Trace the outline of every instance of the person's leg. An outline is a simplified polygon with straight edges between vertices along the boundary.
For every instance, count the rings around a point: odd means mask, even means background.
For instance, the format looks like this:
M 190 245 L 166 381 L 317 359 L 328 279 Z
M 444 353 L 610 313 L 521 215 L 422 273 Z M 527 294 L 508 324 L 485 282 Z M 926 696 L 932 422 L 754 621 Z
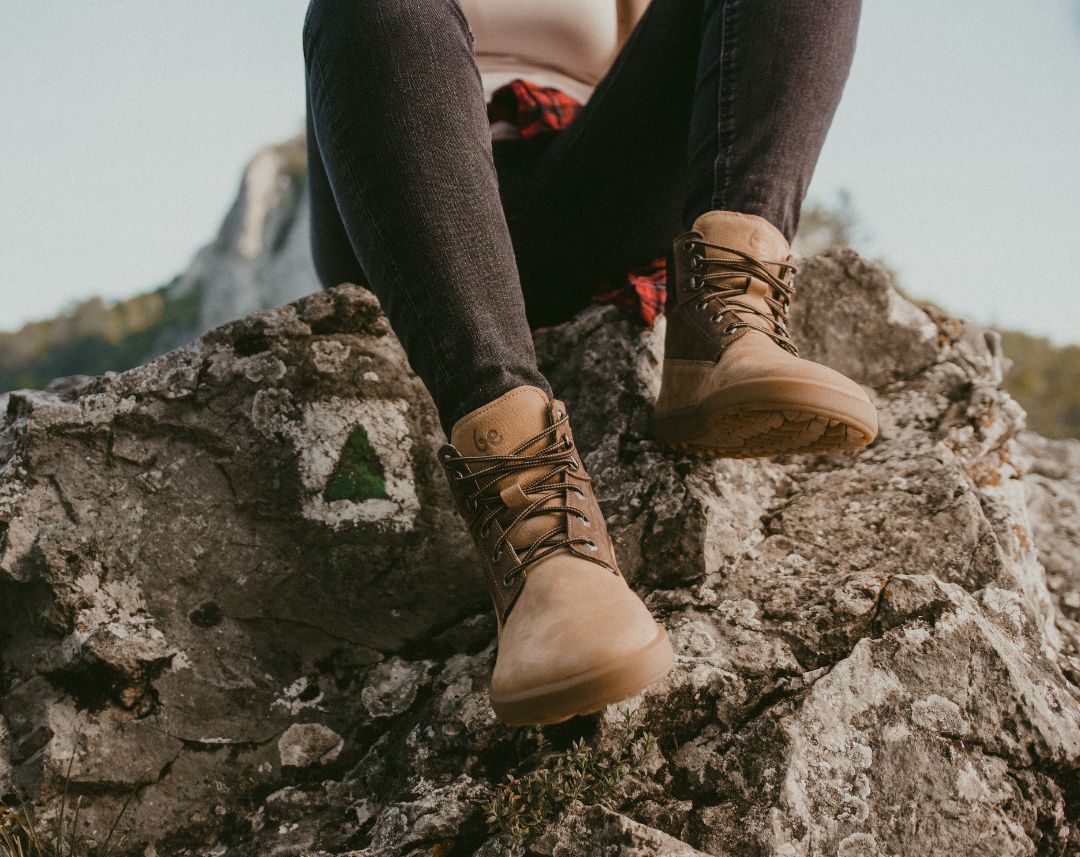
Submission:
M 572 314 L 588 302 L 594 282 L 667 253 L 673 237 L 689 227 L 702 211 L 719 208 L 764 216 L 791 239 L 798 221 L 798 212 L 846 78 L 853 54 L 860 0 L 826 0 L 812 4 L 796 0 L 653 0 L 580 113 L 543 153 L 511 222 L 531 323 L 550 323 Z
M 550 399 L 550 388 L 536 366 L 510 235 L 503 210 L 481 83 L 472 50 L 472 35 L 456 0 L 312 0 L 305 23 L 304 38 L 311 134 L 316 148 L 312 193 L 327 231 L 312 236 L 321 278 L 355 273 L 342 237 L 351 245 L 366 282 L 377 295 L 415 370 L 431 391 L 450 442 L 438 454 L 478 552 L 499 620 L 499 643 L 490 696 L 496 714 L 508 723 L 553 723 L 636 694 L 671 668 L 672 650 L 666 634 L 619 573 L 605 523 L 571 435 L 564 406 Z M 328 187 L 341 221 L 330 215 Z
M 330 288 L 345 282 L 360 283 L 365 282 L 365 277 L 339 213 L 318 145 L 310 103 L 310 99 L 306 99 L 307 192 L 310 209 L 310 227 L 309 238 L 315 270 L 323 289 Z
M 862 0 L 712 0 L 706 3 L 702 52 L 697 67 L 695 101 L 691 121 L 688 163 L 691 184 L 682 212 L 686 229 L 701 213 L 715 208 L 760 216 L 773 223 L 790 243 L 798 225 L 800 209 L 845 84 L 854 54 Z
M 472 50 L 472 34 L 456 0 L 311 0 L 305 19 L 303 37 L 311 145 L 319 157 L 314 160 L 312 202 L 319 232 L 312 241 L 320 276 L 334 278 L 354 272 L 343 248 L 347 238 L 367 284 L 377 296 L 412 365 L 432 395 L 446 433 L 461 416 L 521 384 L 551 390 L 536 365 L 514 254 L 499 194 L 482 86 Z M 341 219 L 335 224 L 326 200 L 328 188 Z
M 512 223 L 530 320 L 552 322 L 584 306 L 597 279 L 666 253 L 669 261 L 664 366 L 652 433 L 666 445 L 707 455 L 753 455 L 857 448 L 877 434 L 876 410 L 860 386 L 829 368 L 801 359 L 785 328 L 792 274 L 789 241 L 797 226 L 799 209 L 851 65 L 860 6 L 858 0 L 653 0 L 585 107 L 540 157 L 529 193 Z

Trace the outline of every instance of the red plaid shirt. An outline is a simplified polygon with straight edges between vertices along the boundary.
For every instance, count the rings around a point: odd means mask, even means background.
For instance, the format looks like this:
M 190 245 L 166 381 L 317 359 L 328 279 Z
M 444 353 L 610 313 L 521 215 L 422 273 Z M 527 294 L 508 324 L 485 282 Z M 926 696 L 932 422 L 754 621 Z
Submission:
M 541 86 L 525 80 L 515 79 L 496 89 L 492 94 L 488 107 L 488 117 L 491 122 L 502 121 L 516 127 L 521 137 L 526 138 L 560 131 L 568 125 L 582 106 L 578 101 L 558 89 Z M 666 259 L 661 257 L 646 264 L 629 269 L 621 282 L 599 282 L 592 300 L 596 303 L 611 303 L 641 318 L 650 327 L 656 317 L 663 312 L 666 294 Z

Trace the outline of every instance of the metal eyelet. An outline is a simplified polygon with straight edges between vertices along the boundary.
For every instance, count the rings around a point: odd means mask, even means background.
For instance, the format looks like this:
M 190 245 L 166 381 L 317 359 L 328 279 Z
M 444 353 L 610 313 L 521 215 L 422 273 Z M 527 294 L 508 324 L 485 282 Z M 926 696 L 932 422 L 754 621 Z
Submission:
M 572 470 L 577 471 L 579 470 L 579 465 L 576 459 L 570 458 L 568 464 L 568 465 Z
M 718 312 L 713 314 L 710 318 L 710 322 L 713 324 L 719 324 L 723 317 L 723 312 Z
M 584 543 L 586 547 L 590 550 L 594 551 L 598 550 L 598 546 L 596 542 L 590 539 Z
M 498 563 L 502 556 L 502 549 L 500 548 L 493 553 L 490 560 L 494 563 Z
M 469 511 L 475 511 L 478 507 L 478 501 L 472 497 L 466 499 L 466 506 Z
M 572 491 L 576 493 L 579 498 L 585 498 L 585 492 L 581 489 L 575 486 L 570 486 Z
M 592 527 L 588 516 L 583 514 L 580 518 L 582 525 L 586 527 Z
M 697 303 L 696 308 L 699 312 L 708 309 L 708 300 L 702 300 Z
M 442 459 L 445 463 L 451 460 L 455 457 L 454 456 L 451 450 L 447 450 L 442 453 Z
M 701 282 L 695 276 L 691 276 L 687 283 L 687 288 L 689 292 L 695 292 L 699 290 L 701 286 Z
M 702 256 L 694 254 L 690 259 L 690 268 L 694 271 L 698 271 L 702 268 L 704 261 Z
M 721 333 L 722 336 L 730 336 L 738 329 L 736 324 L 733 323 L 727 326 Z
M 489 521 L 485 521 L 481 526 L 477 534 L 482 538 L 487 537 L 489 530 Z
M 502 580 L 504 587 L 508 588 L 512 586 L 513 581 L 511 575 L 508 573 L 503 576 Z
M 684 251 L 689 252 L 693 249 L 694 243 L 695 243 L 693 239 L 685 239 L 682 246 Z

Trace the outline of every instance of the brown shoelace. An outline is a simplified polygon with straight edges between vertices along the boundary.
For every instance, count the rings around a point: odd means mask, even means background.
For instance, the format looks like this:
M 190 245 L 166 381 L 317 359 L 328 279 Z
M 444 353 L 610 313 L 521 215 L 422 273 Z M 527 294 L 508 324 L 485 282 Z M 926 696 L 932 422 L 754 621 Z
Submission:
M 708 289 L 697 305 L 704 310 L 714 298 L 719 302 L 719 308 L 711 317 L 712 323 L 718 323 L 726 310 L 748 312 L 766 321 L 766 327 L 741 319 L 728 325 L 724 332 L 732 332 L 740 328 L 752 328 L 764 333 L 793 355 L 798 356 L 797 348 L 791 340 L 786 326 L 788 306 L 795 289 L 790 280 L 797 270 L 795 265 L 787 261 L 769 261 L 759 260 L 745 252 L 701 239 L 686 239 L 684 249 L 691 253 L 691 275 L 688 285 L 690 291 Z M 770 313 L 737 299 L 748 292 L 752 277 L 764 281 L 773 292 L 763 296 Z M 714 258 L 693 252 L 695 246 L 708 247 L 733 255 L 738 258 Z M 778 266 L 782 273 L 778 276 L 768 269 L 768 265 Z
M 497 562 L 516 527 L 529 518 L 557 512 L 577 515 L 588 526 L 589 521 L 585 513 L 564 503 L 548 506 L 550 500 L 562 500 L 564 490 L 571 490 L 584 498 L 584 491 L 564 477 L 568 470 L 578 470 L 581 466 L 574 456 L 575 444 L 565 435 L 563 441 L 531 454 L 522 452 L 548 435 L 556 433 L 569 419 L 562 411 L 552 425 L 523 443 L 508 454 L 461 457 L 454 460 L 468 466 L 468 472 L 455 472 L 455 479 L 460 481 L 473 480 L 474 489 L 465 498 L 466 507 L 471 511 L 480 511 L 473 523 L 479 522 L 478 534 L 482 538 L 486 537 L 490 525 L 506 508 L 497 492 L 488 492 L 503 477 L 513 473 L 544 466 L 546 471 L 521 488 L 523 493 L 533 499 L 503 529 L 493 548 L 492 561 Z M 570 538 L 566 521 L 564 516 L 561 522 L 527 545 L 513 546 L 519 555 L 519 561 L 505 573 L 503 581 L 506 586 L 529 565 L 564 547 L 580 542 L 593 551 L 597 549 L 596 541 L 586 538 Z

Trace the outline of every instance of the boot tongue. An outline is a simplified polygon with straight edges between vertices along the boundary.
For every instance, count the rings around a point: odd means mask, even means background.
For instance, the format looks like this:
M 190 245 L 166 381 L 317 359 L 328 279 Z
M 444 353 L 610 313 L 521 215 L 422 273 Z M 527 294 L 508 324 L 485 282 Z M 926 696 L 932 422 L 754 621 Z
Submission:
M 790 247 L 783 235 L 773 224 L 759 216 L 725 211 L 706 211 L 693 222 L 692 229 L 700 232 L 705 240 L 739 250 L 762 262 L 783 261 L 790 256 Z M 772 287 L 759 278 L 750 278 L 750 284 L 745 295 L 731 298 L 765 312 L 765 319 L 746 311 L 735 311 L 740 319 L 756 325 L 766 324 L 766 319 L 772 318 L 772 312 L 765 300 L 765 296 L 772 294 Z M 709 247 L 704 247 L 706 257 L 737 260 L 739 256 Z M 766 265 L 767 269 L 778 276 L 782 269 L 776 265 Z M 746 282 L 733 277 L 727 282 L 734 286 Z
M 551 401 L 541 389 L 523 385 L 512 390 L 493 402 L 463 417 L 452 427 L 450 442 L 464 456 L 507 455 L 551 425 Z M 552 470 L 550 463 L 506 474 L 485 490 L 485 496 L 498 496 L 506 508 L 498 517 L 501 524 L 508 525 L 520 511 L 538 498 L 539 494 L 527 495 L 521 489 Z M 511 534 L 511 542 L 516 547 L 531 542 L 562 522 L 565 512 L 553 512 L 531 517 L 519 523 Z M 556 443 L 553 431 L 518 454 L 534 454 Z M 483 469 L 485 464 L 474 465 L 473 470 Z

